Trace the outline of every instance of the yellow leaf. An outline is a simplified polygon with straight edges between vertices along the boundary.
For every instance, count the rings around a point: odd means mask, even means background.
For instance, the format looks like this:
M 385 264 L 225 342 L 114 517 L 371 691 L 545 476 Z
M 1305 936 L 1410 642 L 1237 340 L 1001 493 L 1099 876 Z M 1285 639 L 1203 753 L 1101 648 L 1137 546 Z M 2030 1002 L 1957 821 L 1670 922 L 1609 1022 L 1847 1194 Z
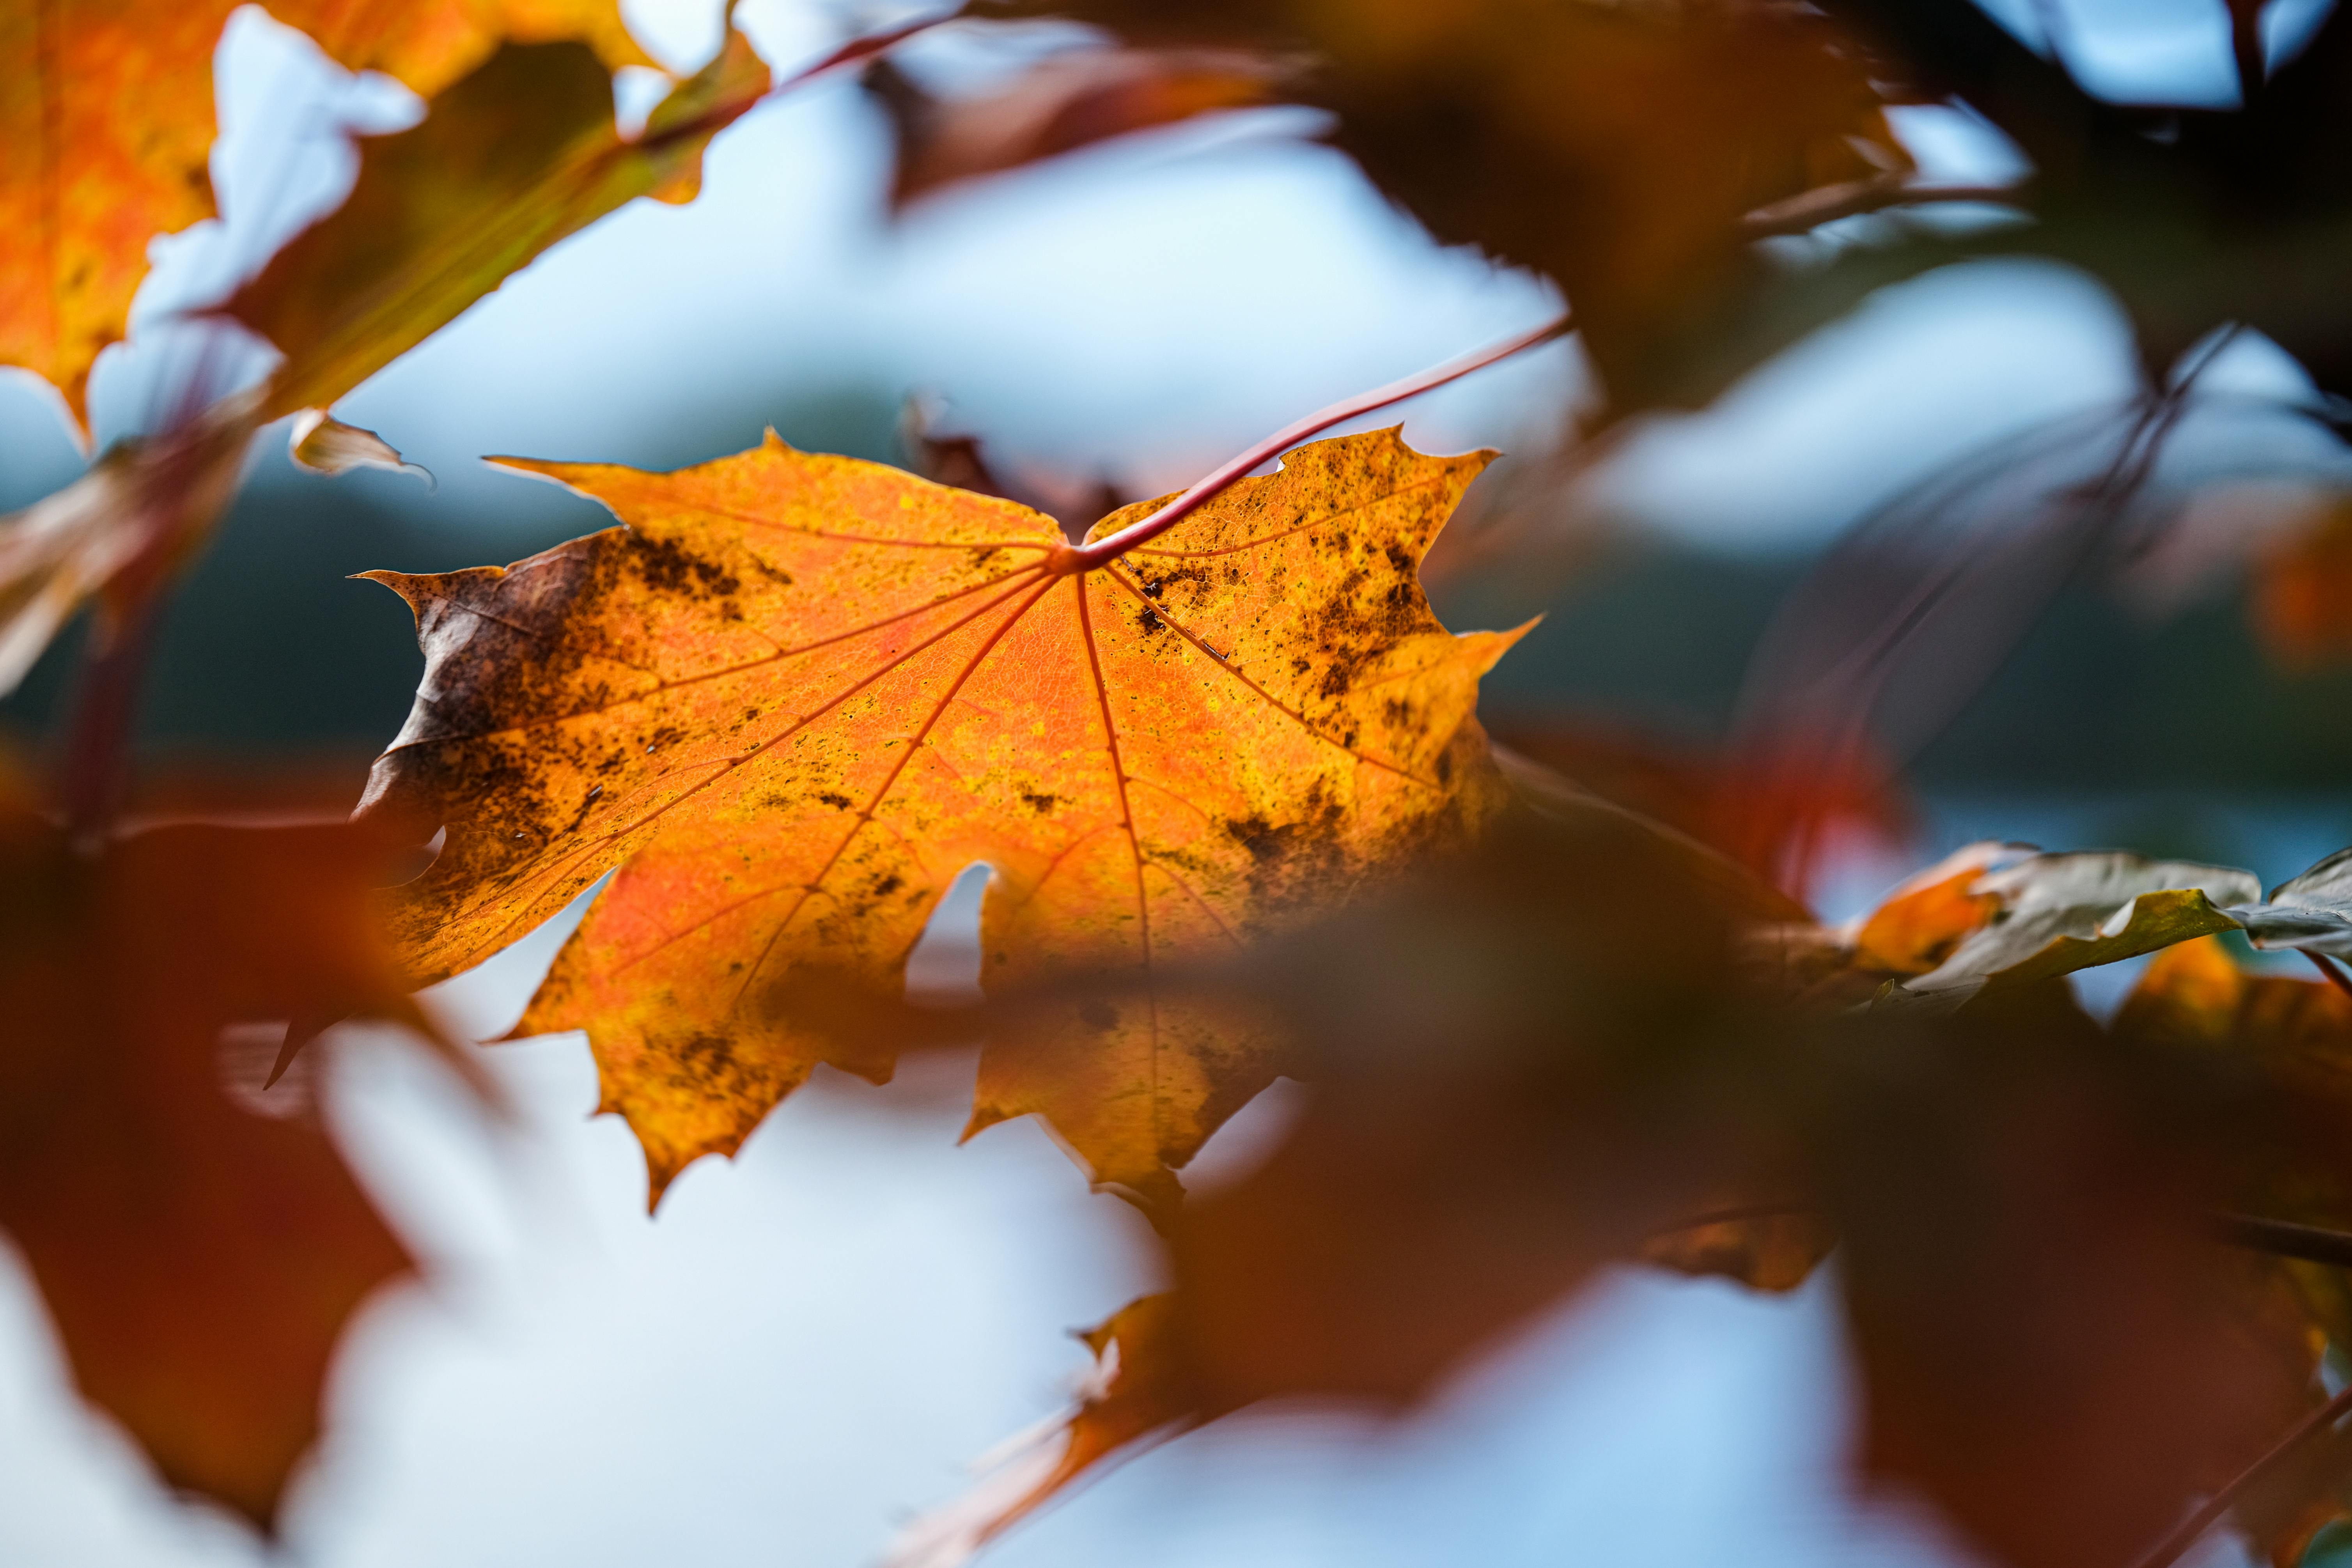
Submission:
M 146 271 L 149 241 L 215 213 L 206 159 L 215 135 L 212 57 L 234 0 L 0 0 L 0 363 L 26 366 L 60 389 L 78 428 L 86 421 L 87 379 L 98 353 L 122 336 L 131 299 Z M 437 0 L 391 6 L 364 0 L 278 0 L 270 7 L 279 19 L 310 31 L 347 68 L 384 69 L 428 95 L 480 59 L 499 37 L 591 37 L 609 64 L 646 63 L 620 23 L 616 0 Z
M 1100 1181 L 1158 1202 L 1213 1128 L 1273 1078 L 1272 1045 L 1152 984 L 1166 966 L 1221 956 L 1483 821 L 1503 792 L 1473 714 L 1478 679 L 1517 634 L 1449 635 L 1430 612 L 1414 575 L 1422 554 L 1486 457 L 1426 458 L 1383 431 L 1301 447 L 1276 475 L 1241 481 L 1155 541 L 1097 571 L 1069 574 L 1053 521 L 1017 504 L 940 487 L 877 464 L 795 452 L 780 442 L 669 475 L 594 465 L 525 464 L 604 502 L 628 523 L 516 564 L 431 577 L 375 574 L 415 605 L 428 666 L 410 722 L 375 767 L 365 808 L 449 835 L 438 862 L 400 898 L 394 915 L 420 976 L 478 963 L 619 868 L 530 1007 L 520 1032 L 586 1028 L 603 1070 L 604 1108 L 625 1114 L 647 1150 L 656 1192 L 696 1156 L 731 1150 L 820 1059 L 880 1079 L 888 1056 L 828 1047 L 779 1009 L 794 971 L 822 966 L 889 988 L 948 882 L 976 860 L 996 868 L 984 912 L 985 986 L 1030 987 L 1076 967 L 1134 981 L 1139 1003 L 1071 1002 L 989 1042 L 971 1126 L 1042 1112 Z M 1097 537 L 1143 516 L 1149 502 L 1104 518 Z

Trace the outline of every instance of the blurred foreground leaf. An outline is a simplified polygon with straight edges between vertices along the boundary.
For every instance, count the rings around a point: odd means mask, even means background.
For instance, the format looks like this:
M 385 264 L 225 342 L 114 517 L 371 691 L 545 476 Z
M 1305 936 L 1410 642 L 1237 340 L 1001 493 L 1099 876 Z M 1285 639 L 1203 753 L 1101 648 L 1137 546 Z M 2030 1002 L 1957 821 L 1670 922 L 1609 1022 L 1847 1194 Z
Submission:
M 0 818 L 0 984 L 10 1023 L 0 1049 L 0 1223 L 26 1255 L 83 1394 L 123 1424 L 171 1484 L 205 1493 L 269 1529 L 289 1472 L 319 1431 L 320 1389 L 333 1346 L 352 1310 L 410 1261 L 341 1163 L 313 1112 L 289 1086 L 260 1093 L 261 1075 L 282 1040 L 355 1014 L 422 1024 L 374 938 L 367 893 L 389 870 L 382 841 L 349 826 L 260 829 L 171 826 L 131 834 L 85 854 L 41 819 L 13 805 Z
M 18 512 L 0 518 L 0 695 L 15 689 L 76 612 L 92 598 L 107 597 L 110 613 L 100 627 L 100 639 L 115 635 L 122 612 L 180 565 L 205 536 L 233 494 L 257 419 L 256 400 L 248 395 L 224 400 L 173 433 L 120 442 L 76 481 Z
M 1255 106 L 1268 101 L 1282 70 L 1278 65 L 1239 51 L 1088 49 L 1052 56 L 995 95 L 947 100 L 933 97 L 886 58 L 868 68 L 863 80 L 890 116 L 899 150 L 891 198 L 898 205 L 960 182 L 1019 167 L 1121 135 L 1181 121 L 1217 110 Z
M 146 272 L 149 241 L 215 213 L 207 161 L 214 135 L 214 49 L 236 0 L 10 0 L 0 7 L 0 230 L 11 237 L 0 253 L 0 364 L 24 365 L 58 386 L 78 427 L 86 420 L 87 379 L 98 353 L 122 336 L 131 299 Z M 317 38 L 331 58 L 351 69 L 383 69 L 428 97 L 478 63 L 499 39 L 591 38 L 608 68 L 649 63 L 621 25 L 616 0 L 435 0 L 390 6 L 356 0 L 271 0 L 272 14 Z
M 701 158 L 708 142 L 768 91 L 770 74 L 740 35 L 730 30 L 718 58 L 662 100 L 636 138 L 624 138 L 614 125 L 611 83 L 604 65 L 583 44 L 509 45 L 432 101 L 424 122 L 405 132 L 362 139 L 360 176 L 345 204 L 293 239 L 222 308 L 276 344 L 288 356 L 268 390 L 265 418 L 329 405 L 472 305 L 546 248 L 639 195 L 685 203 L 699 190 Z

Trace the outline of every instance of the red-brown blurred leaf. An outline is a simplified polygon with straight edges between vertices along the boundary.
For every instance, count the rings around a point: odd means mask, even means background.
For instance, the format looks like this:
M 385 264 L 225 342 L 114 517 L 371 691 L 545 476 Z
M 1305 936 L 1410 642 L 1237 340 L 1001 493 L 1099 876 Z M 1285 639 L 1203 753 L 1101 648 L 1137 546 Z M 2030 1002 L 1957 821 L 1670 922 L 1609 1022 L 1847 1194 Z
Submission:
M 1026 70 L 1009 86 L 977 99 L 942 100 L 932 96 L 887 58 L 868 67 L 865 83 L 891 118 L 900 150 L 891 200 L 901 206 L 946 185 L 1021 166 L 1129 133 L 1168 125 L 1215 111 L 1268 102 L 1283 72 L 1279 65 L 1237 51 L 1087 48 L 1055 55 Z
M 1829 1218 L 1817 1210 L 1793 1202 L 1786 1205 L 1765 1204 L 1706 1208 L 1696 1220 L 1681 1222 L 1651 1237 L 1638 1251 L 1642 1261 L 1679 1273 L 1736 1279 L 1758 1289 L 1775 1292 L 1791 1291 L 1805 1281 L 1835 1245 L 1836 1234 Z
M 1909 837 L 1916 825 L 1896 783 L 1882 770 L 1830 758 L 1805 759 L 1790 753 L 1771 773 L 1780 788 L 1759 789 L 1758 755 L 1751 750 L 1735 762 L 1713 752 L 1600 724 L 1557 721 L 1506 726 L 1496 739 L 1603 796 L 1692 836 L 1762 876 L 1803 893 L 1827 837 L 1840 831 L 1859 832 L 1897 844 Z
M 2204 1494 L 2247 1467 L 2315 1402 L 2315 1342 L 2283 1276 L 2266 1260 L 2228 1249 L 2211 1237 L 2206 1206 L 2229 1194 L 2229 1162 L 2194 1093 L 2109 1043 L 2058 986 L 1997 993 L 1948 1021 L 1877 1029 L 1856 1040 L 1824 1148 L 1830 1208 L 1843 1237 L 1842 1271 L 1864 1385 L 1866 1467 L 1924 1490 L 1979 1544 L 2014 1568 L 2074 1568 L 2133 1563 Z
M 1157 1305 L 1153 1334 L 1121 1345 L 1120 1386 L 1150 1390 L 1120 1407 L 1121 1425 L 1077 1429 L 1053 1468 L 1023 1472 L 1019 1489 L 988 1490 L 951 1514 L 968 1546 L 1112 1453 L 1098 1439 L 1195 1423 L 1278 1395 L 1343 1396 L 1392 1410 L 1420 1397 L 1450 1371 L 1615 1261 L 1777 1164 L 1749 1072 L 1775 1057 L 1779 1015 L 1739 985 L 1728 955 L 1738 917 L 1687 842 L 1597 802 L 1579 813 L 1556 801 L 1517 813 L 1476 850 L 1434 871 L 1403 894 L 1340 917 L 1223 971 L 1192 977 L 1280 1025 L 1292 1044 L 1284 1067 L 1307 1082 L 1307 1104 L 1265 1163 L 1224 1187 L 1192 1197 L 1166 1226 L 1175 1289 Z M 1783 1278 L 1811 1266 L 1820 1248 L 1790 1230 L 1723 1262 Z
M 82 1393 L 128 1427 L 170 1483 L 210 1495 L 268 1528 L 290 1470 L 319 1430 L 320 1386 L 335 1341 L 354 1307 L 410 1261 L 289 1088 L 253 1098 L 282 1025 L 361 1015 L 414 1020 L 415 1013 L 375 947 L 365 894 L 384 866 L 381 844 L 348 826 L 270 829 L 169 826 L 134 834 L 86 854 L 20 805 L 0 813 L 0 984 L 10 1023 L 0 1047 L 0 1221 L 29 1261 Z
M 2300 671 L 2352 658 L 2352 506 L 2339 503 L 2326 509 L 2315 521 L 2256 563 L 2250 609 L 2264 645 L 2282 667 Z
M 2155 959 L 2115 1019 L 2116 1037 L 2138 1048 L 2208 1057 L 2251 1073 L 2273 1110 L 2242 1206 L 2260 1217 L 2342 1230 L 2352 1218 L 2352 1184 L 2344 1152 L 2352 1149 L 2352 998 L 2324 980 L 2248 973 L 2214 937 L 2168 948 Z M 2244 1493 L 2232 1511 L 2241 1526 L 2281 1565 L 2293 1563 L 2313 1531 L 2352 1511 L 2352 1434 L 2326 1433 Z M 2352 1281 L 2341 1268 L 2301 1258 L 2283 1258 L 2273 1263 L 2303 1310 L 2305 1332 L 2314 1341 L 2352 1342 Z

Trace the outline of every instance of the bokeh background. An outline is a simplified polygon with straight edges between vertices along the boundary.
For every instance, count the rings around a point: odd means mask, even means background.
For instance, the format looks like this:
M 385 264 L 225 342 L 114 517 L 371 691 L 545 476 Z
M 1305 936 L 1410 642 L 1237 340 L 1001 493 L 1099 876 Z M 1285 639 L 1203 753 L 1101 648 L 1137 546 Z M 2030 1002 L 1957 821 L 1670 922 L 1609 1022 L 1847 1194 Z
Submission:
M 140 726 L 154 770 L 275 767 L 331 790 L 398 729 L 419 667 L 404 606 L 349 573 L 501 563 L 606 523 L 591 504 L 479 463 L 495 452 L 671 467 L 740 449 L 772 425 L 797 446 L 901 462 L 910 399 L 940 428 L 976 435 L 1003 468 L 1157 494 L 1307 410 L 1545 321 L 1559 304 L 1540 281 L 1433 245 L 1288 110 L 1234 115 L 1106 147 L 890 216 L 885 121 L 846 77 L 770 101 L 718 141 L 693 205 L 635 205 L 557 248 L 340 406 L 432 473 L 307 477 L 266 439 L 242 498 L 173 608 Z M 393 1039 L 352 1034 L 316 1087 L 353 1159 L 432 1268 L 362 1318 L 331 1389 L 332 1435 L 299 1488 L 286 1551 L 313 1566 L 871 1563 L 907 1518 L 958 1491 L 967 1460 L 1059 1408 L 1085 1357 L 1066 1336 L 1152 1285 L 1137 1221 L 1026 1122 L 955 1146 L 971 1060 L 941 1057 L 880 1089 L 821 1072 L 729 1163 L 705 1162 L 646 1219 L 640 1155 L 617 1121 L 590 1121 L 594 1072 L 577 1036 L 496 1047 L 486 1057 L 516 1092 L 519 1125 L 499 1133 Z M 1836 1475 L 1848 1426 L 1839 1324 L 1821 1282 L 1788 1300 L 1628 1273 L 1495 1349 L 1419 1417 L 1379 1434 L 1330 1409 L 1270 1409 L 1185 1437 L 1087 1489 L 995 1549 L 1003 1565 L 1953 1562 L 1962 1555 L 1899 1498 L 1851 1496 Z M 1969 453 L 2128 399 L 2141 378 L 2119 312 L 2085 277 L 2042 264 L 1969 263 L 1895 288 L 1742 382 L 1716 409 L 1617 433 L 1537 515 L 1514 514 L 1507 567 L 1465 551 L 1432 591 L 1456 628 L 1547 617 L 1489 681 L 1485 710 L 1499 728 L 1570 722 L 1692 748 L 1727 732 L 1754 645 L 1810 562 L 1874 509 Z M 2173 547 L 2147 570 L 2074 584 L 1959 716 L 1910 762 L 1907 826 L 1838 845 L 1817 890 L 1825 915 L 1845 914 L 1925 858 L 1981 836 L 2220 859 L 2276 880 L 2352 839 L 2352 674 L 2282 674 L 2257 645 L 2231 569 L 2190 573 L 2200 551 L 2291 516 L 2302 482 L 2345 478 L 2333 444 L 2275 408 L 2310 391 L 2286 356 L 2249 336 L 2208 369 L 2167 490 Z M 221 222 L 160 241 L 133 346 L 109 351 L 93 387 L 99 443 L 145 427 L 215 330 L 192 318 L 348 184 L 347 129 L 392 129 L 418 111 L 396 85 L 350 78 L 251 6 L 234 19 L 219 56 Z M 0 1562 L 28 1566 L 253 1564 L 268 1554 L 239 1525 L 164 1494 L 127 1442 L 74 1400 L 37 1300 L 13 1262 L 0 1264 Z M 2212 0 L 2008 0 L 1987 8 L 2107 97 L 2225 103 L 2234 93 L 2223 8 Z M 1500 447 L 1528 472 L 1558 443 L 1586 388 L 1572 342 L 1528 354 L 1390 414 L 1423 449 Z M 45 388 L 0 371 L 0 508 L 61 486 L 83 466 Z M 1899 128 L 1930 176 L 1987 182 L 2017 172 L 2000 135 L 1956 110 L 1907 109 Z M 739 20 L 785 70 L 890 16 L 793 0 L 745 0 Z M 550 929 L 434 998 L 478 1037 L 509 1026 L 562 931 Z M 652 54 L 684 70 L 717 46 L 713 0 L 647 0 L 625 9 Z M 903 51 L 910 72 L 971 82 L 1011 66 L 1020 47 L 948 26 Z M 919 958 L 919 984 L 967 987 L 979 879 L 966 879 Z M 61 700 L 70 638 L 0 710 L 11 744 L 36 752 Z M 1197 1179 L 1244 1167 L 1288 1103 L 1277 1091 L 1217 1136 Z M 2281 0 L 2267 13 L 2273 50 L 2292 49 L 2326 0 Z M 1866 232 L 1842 226 L 1780 247 L 1796 268 Z M 620 82 L 624 110 L 648 108 L 659 83 L 646 71 Z M 2085 982 L 2094 1003 L 2129 982 L 2123 968 Z

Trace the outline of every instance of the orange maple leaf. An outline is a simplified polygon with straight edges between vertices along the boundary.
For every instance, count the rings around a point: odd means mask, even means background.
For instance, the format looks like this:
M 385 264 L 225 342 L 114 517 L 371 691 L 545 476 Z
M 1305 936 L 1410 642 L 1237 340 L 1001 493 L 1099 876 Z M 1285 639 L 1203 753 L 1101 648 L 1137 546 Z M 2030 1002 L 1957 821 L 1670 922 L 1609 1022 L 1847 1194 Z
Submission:
M 628 522 L 513 565 L 426 577 L 374 573 L 415 606 L 428 665 L 410 722 L 375 767 L 363 811 L 448 834 L 441 858 L 398 901 L 394 918 L 419 975 L 445 975 L 487 958 L 618 868 L 517 1031 L 588 1030 L 602 1069 L 604 1108 L 625 1115 L 647 1151 L 655 1194 L 694 1157 L 732 1149 L 821 1059 L 879 1080 L 892 1069 L 887 1049 L 832 1046 L 789 1016 L 793 973 L 823 966 L 890 988 L 948 882 L 974 861 L 995 868 L 982 930 L 988 987 L 1033 986 L 1070 967 L 1138 976 L 1135 1005 L 1074 1000 L 990 1041 L 971 1125 L 1042 1112 L 1100 1182 L 1157 1205 L 1176 1195 L 1173 1170 L 1276 1071 L 1271 1040 L 1150 985 L 1155 967 L 1223 953 L 1482 822 L 1504 793 L 1473 716 L 1477 681 L 1517 633 L 1449 634 L 1432 615 L 1414 575 L 1422 554 L 1486 457 L 1424 458 L 1388 431 L 1293 450 L 1280 473 L 1235 483 L 1167 534 L 1095 571 L 1076 571 L 1055 522 L 1017 504 L 943 488 L 877 464 L 764 447 L 669 475 L 598 465 L 521 464 L 604 501 Z M 1149 502 L 1099 521 L 1098 539 L 1147 513 Z
M 317 1433 L 321 1381 L 341 1325 L 363 1298 L 411 1262 L 343 1166 L 317 1122 L 284 1088 L 256 1107 L 231 1099 L 226 1051 L 238 1031 L 264 1031 L 247 1088 L 257 1088 L 278 1032 L 305 1033 L 354 1013 L 420 1023 L 372 931 L 368 889 L 384 866 L 383 844 L 348 826 L 269 829 L 187 826 L 152 828 L 86 853 L 28 811 L 0 808 L 0 872 L 12 894 L 0 907 L 0 994 L 7 998 L 9 1027 L 0 1044 L 0 1221 L 27 1258 L 83 1394 L 124 1424 L 169 1482 L 209 1494 L 268 1528 L 289 1470 Z
M 0 230 L 11 237 L 0 258 L 0 363 L 25 366 L 58 387 L 78 426 L 86 421 L 87 380 L 97 353 L 123 335 L 131 299 L 146 272 L 149 240 L 215 214 L 206 159 L 215 135 L 212 57 L 235 0 L 77 0 L 71 5 L 11 5 L 0 10 L 0 140 L 10 151 L 0 165 Z M 429 97 L 480 62 L 502 37 L 529 41 L 579 37 L 591 41 L 609 67 L 650 64 L 620 24 L 617 0 L 436 0 L 390 6 L 363 0 L 271 0 L 278 18 L 310 33 L 344 67 L 382 69 Z

